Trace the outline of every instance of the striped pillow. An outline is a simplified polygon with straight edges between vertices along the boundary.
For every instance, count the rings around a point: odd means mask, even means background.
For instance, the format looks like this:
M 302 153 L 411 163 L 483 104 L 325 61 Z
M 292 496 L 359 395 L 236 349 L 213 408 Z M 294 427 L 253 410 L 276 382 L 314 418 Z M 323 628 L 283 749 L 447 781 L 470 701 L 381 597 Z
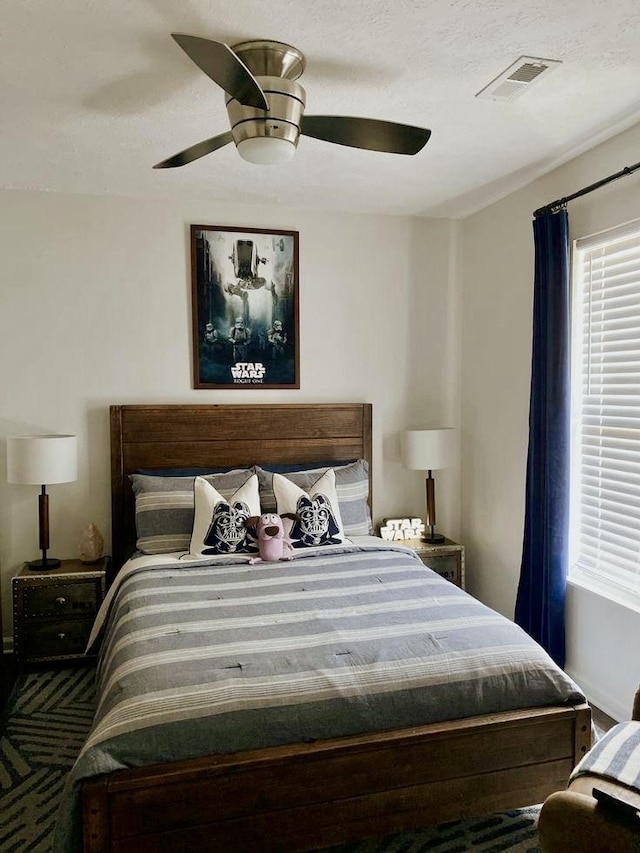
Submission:
M 368 535 L 373 532 L 372 519 L 368 504 L 369 486 L 368 463 L 364 460 L 358 460 L 345 466 L 333 466 L 340 515 L 342 519 L 344 535 L 349 538 L 356 536 Z M 276 501 L 273 489 L 273 470 L 256 466 L 259 482 L 261 509 L 263 513 L 276 512 Z M 327 472 L 328 466 L 300 471 L 288 472 L 284 475 L 295 484 L 307 492 L 323 473 Z
M 137 536 L 136 549 L 145 554 L 154 554 L 189 551 L 194 518 L 194 476 L 175 477 L 140 474 L 130 474 L 135 500 L 135 515 Z M 247 469 L 234 469 L 224 473 L 203 475 L 217 490 L 227 500 L 243 485 L 253 472 Z

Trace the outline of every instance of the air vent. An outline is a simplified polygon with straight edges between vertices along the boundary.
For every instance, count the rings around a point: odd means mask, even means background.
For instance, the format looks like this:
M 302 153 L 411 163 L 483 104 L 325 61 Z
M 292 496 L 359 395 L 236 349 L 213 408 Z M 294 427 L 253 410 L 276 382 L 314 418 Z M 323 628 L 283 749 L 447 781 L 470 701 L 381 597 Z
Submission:
M 522 55 L 518 60 L 477 93 L 476 97 L 495 100 L 512 100 L 522 94 L 543 76 L 561 64 L 562 61 L 537 58 Z

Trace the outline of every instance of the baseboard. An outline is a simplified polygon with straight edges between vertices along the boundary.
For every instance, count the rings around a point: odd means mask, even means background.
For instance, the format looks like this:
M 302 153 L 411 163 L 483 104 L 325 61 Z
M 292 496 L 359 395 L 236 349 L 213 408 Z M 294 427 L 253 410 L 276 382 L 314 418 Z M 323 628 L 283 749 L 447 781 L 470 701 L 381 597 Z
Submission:
M 595 685 L 581 675 L 567 668 L 566 673 L 574 680 L 586 694 L 588 701 L 602 711 L 608 716 L 617 721 L 624 721 L 631 719 L 631 708 L 625 707 L 623 703 L 618 703 L 610 696 L 604 693 Z

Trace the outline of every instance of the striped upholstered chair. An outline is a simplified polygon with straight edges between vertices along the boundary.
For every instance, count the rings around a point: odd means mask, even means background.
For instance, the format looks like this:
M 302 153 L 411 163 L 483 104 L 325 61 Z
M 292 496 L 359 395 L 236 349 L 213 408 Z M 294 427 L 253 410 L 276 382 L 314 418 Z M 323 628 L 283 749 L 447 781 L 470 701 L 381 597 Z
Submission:
M 571 775 L 567 790 L 553 794 L 545 801 L 539 818 L 539 835 L 542 853 L 640 853 L 640 686 L 635 696 L 631 721 L 618 724 L 603 736 L 580 762 Z

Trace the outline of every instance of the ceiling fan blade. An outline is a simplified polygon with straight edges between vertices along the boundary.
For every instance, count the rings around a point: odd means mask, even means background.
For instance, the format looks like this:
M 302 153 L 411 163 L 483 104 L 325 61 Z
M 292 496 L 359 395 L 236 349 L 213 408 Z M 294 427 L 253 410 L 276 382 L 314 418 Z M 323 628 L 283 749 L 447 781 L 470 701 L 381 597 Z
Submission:
M 227 132 L 198 143 L 159 163 L 153 166 L 154 169 L 173 168 L 183 166 L 204 156 L 224 146 L 233 141 L 232 132 Z
M 430 130 L 408 125 L 374 119 L 325 115 L 309 116 L 304 115 L 301 122 L 301 133 L 318 139 L 347 146 L 390 153 L 413 155 L 419 152 L 429 140 L 431 134 Z
M 196 65 L 225 91 L 242 104 L 265 110 L 269 109 L 263 90 L 249 69 L 227 44 L 193 36 L 172 33 L 172 37 Z

